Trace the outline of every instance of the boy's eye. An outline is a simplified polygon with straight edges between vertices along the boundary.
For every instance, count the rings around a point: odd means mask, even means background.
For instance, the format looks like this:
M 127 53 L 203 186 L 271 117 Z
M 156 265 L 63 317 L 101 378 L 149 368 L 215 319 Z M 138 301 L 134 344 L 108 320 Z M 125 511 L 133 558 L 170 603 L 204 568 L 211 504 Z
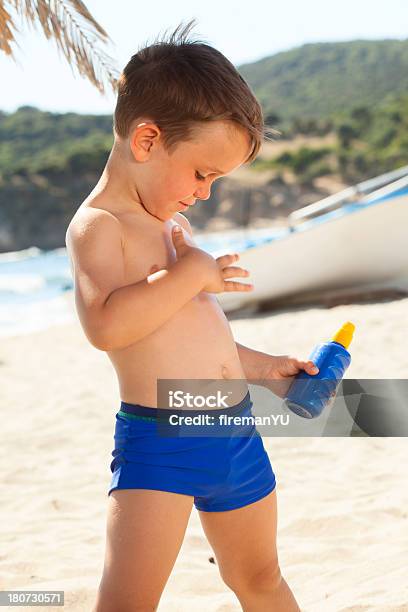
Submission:
M 201 176 L 197 170 L 196 173 L 196 178 L 199 180 L 205 180 L 206 177 L 203 177 L 202 174 Z

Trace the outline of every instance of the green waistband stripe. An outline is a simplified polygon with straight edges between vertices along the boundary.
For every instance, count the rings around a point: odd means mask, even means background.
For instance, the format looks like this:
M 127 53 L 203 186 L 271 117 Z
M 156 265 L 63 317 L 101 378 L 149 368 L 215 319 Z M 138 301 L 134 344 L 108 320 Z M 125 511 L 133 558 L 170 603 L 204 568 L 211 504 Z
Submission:
M 118 413 L 120 416 L 124 416 L 124 417 L 133 419 L 138 420 L 143 420 L 157 422 L 159 419 L 156 417 L 148 417 L 137 415 L 135 415 L 119 410 Z

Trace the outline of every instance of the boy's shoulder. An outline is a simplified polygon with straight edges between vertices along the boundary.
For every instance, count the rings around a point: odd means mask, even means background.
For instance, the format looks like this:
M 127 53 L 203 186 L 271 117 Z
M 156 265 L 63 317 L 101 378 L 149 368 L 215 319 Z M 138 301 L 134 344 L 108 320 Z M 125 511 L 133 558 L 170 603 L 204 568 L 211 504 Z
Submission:
M 82 204 L 76 211 L 67 228 L 65 238 L 65 242 L 68 249 L 75 244 L 86 243 L 91 241 L 93 242 L 97 235 L 103 233 L 105 240 L 111 233 L 116 239 L 119 238 L 123 247 L 124 242 L 120 219 L 114 214 L 105 208 L 94 206 L 85 206 Z
M 77 209 L 70 222 L 69 227 L 77 227 L 82 225 L 86 225 L 97 219 L 103 219 L 108 220 L 109 218 L 111 222 L 119 223 L 119 217 L 116 215 L 106 207 L 98 205 L 96 200 L 94 204 L 86 203 L 82 203 Z

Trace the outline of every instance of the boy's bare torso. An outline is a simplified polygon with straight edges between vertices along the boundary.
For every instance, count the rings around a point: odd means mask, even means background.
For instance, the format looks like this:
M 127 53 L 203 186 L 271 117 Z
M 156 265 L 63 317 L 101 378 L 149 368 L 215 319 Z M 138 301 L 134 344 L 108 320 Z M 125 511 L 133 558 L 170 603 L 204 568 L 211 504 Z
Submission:
M 125 402 L 157 407 L 157 379 L 215 379 L 220 380 L 241 379 L 232 385 L 233 391 L 226 403 L 233 405 L 242 400 L 248 390 L 247 383 L 228 321 L 214 294 L 202 291 L 185 305 L 170 319 L 154 331 L 137 342 L 121 349 L 106 352 L 117 373 L 121 399 Z M 181 226 L 182 217 L 176 213 L 173 220 L 161 222 L 144 211 L 124 212 L 111 206 L 100 196 L 87 199 L 80 207 L 70 223 L 80 223 L 86 208 L 102 209 L 111 212 L 120 222 L 123 234 L 123 253 L 125 268 L 125 285 L 139 282 L 148 276 L 153 265 L 167 269 L 176 261 L 176 254 L 171 237 L 171 228 L 178 222 Z M 186 242 L 195 246 L 187 230 L 183 229 Z

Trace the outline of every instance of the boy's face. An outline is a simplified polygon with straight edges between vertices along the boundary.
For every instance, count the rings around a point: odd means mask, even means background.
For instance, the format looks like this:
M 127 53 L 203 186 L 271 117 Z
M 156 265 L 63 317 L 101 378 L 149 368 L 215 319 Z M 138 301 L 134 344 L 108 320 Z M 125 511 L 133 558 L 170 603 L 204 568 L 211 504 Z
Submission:
M 170 220 L 175 213 L 185 211 L 198 200 L 204 200 L 210 197 L 211 185 L 219 177 L 230 173 L 244 163 L 249 156 L 251 143 L 248 133 L 240 127 L 218 121 L 199 127 L 194 140 L 181 142 L 170 155 L 165 151 L 160 138 L 160 129 L 153 123 L 143 123 L 132 134 L 132 152 L 136 159 L 144 162 L 138 164 L 137 191 L 145 210 L 162 221 Z

